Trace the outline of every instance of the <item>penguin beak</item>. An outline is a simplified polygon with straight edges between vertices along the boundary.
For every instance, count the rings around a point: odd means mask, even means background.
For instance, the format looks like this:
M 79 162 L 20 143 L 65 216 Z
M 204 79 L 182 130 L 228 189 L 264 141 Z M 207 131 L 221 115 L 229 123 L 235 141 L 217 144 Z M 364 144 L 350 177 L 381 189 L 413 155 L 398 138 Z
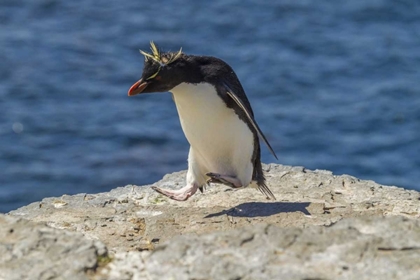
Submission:
M 143 81 L 143 79 L 140 79 L 140 80 L 133 84 L 130 88 L 128 92 L 128 96 L 133 96 L 142 93 L 148 85 L 149 83 L 147 81 Z

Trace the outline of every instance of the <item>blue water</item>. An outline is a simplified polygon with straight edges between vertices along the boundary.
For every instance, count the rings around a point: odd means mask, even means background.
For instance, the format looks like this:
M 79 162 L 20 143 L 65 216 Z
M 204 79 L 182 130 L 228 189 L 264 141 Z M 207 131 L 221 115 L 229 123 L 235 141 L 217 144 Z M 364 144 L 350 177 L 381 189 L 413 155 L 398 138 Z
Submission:
M 369 0 L 335 1 L 284 0 L 276 1 L 209 1 L 204 5 L 199 1 L 68 1 L 46 0 L 33 1 L 1 0 L 0 8 L 0 212 L 5 212 L 45 197 L 84 192 L 93 193 L 105 191 L 128 184 L 142 185 L 159 180 L 165 173 L 186 169 L 188 148 L 170 95 L 166 93 L 127 97 L 127 90 L 141 75 L 143 60 L 137 49 L 148 50 L 148 41 L 153 40 L 165 50 L 178 50 L 181 46 L 186 53 L 218 56 L 228 62 L 236 71 L 254 108 L 257 120 L 279 156 L 279 163 L 304 166 L 310 169 L 330 169 L 336 174 L 348 174 L 385 184 L 420 190 L 420 1 Z M 273 158 L 263 146 L 263 162 L 275 162 Z

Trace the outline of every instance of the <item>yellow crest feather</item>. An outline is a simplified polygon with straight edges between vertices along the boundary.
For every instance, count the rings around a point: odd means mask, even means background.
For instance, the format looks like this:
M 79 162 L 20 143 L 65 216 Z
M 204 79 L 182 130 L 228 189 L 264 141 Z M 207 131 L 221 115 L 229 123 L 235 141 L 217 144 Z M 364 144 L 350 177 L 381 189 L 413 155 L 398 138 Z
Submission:
M 153 60 L 160 64 L 161 66 L 169 64 L 175 61 L 181 56 L 182 52 L 182 48 L 176 53 L 164 53 L 162 57 L 162 55 L 158 48 L 152 40 L 150 43 L 150 48 L 152 52 L 151 54 L 141 50 L 139 50 L 142 55 L 144 55 L 146 61 L 148 61 L 148 59 L 152 59 Z
M 160 53 L 157 47 L 152 40 L 150 43 L 151 47 L 150 47 L 152 51 L 153 56 L 158 60 L 160 60 Z
M 141 54 L 145 56 L 146 61 L 150 58 L 154 60 L 155 60 L 154 56 L 152 56 L 152 55 L 141 50 L 139 50 Z
M 175 54 L 172 55 L 167 64 L 168 64 L 175 61 L 176 60 L 181 56 L 182 52 L 182 46 L 179 51 Z

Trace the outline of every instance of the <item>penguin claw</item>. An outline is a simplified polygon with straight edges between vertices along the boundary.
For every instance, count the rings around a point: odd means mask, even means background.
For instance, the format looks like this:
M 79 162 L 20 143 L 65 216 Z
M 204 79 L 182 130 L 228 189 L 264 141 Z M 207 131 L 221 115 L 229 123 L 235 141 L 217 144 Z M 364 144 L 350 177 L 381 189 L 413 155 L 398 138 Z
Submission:
M 204 186 L 199 187 L 200 192 L 203 193 L 206 188 L 206 185 L 202 185 Z

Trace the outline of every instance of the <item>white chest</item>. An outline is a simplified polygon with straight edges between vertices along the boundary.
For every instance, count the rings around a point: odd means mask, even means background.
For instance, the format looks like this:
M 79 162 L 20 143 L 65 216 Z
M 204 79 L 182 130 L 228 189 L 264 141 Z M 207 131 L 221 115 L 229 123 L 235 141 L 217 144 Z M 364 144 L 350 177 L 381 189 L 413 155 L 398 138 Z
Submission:
M 200 160 L 200 164 L 206 168 L 208 172 L 235 173 L 239 175 L 244 172 L 249 173 L 249 167 L 252 171 L 251 159 L 253 151 L 253 134 L 247 125 L 236 114 L 233 109 L 227 107 L 223 101 L 217 94 L 215 89 L 212 85 L 205 83 L 195 85 L 183 83 L 172 89 L 174 99 L 178 112 L 181 124 L 186 137 L 194 151 L 199 155 Z

